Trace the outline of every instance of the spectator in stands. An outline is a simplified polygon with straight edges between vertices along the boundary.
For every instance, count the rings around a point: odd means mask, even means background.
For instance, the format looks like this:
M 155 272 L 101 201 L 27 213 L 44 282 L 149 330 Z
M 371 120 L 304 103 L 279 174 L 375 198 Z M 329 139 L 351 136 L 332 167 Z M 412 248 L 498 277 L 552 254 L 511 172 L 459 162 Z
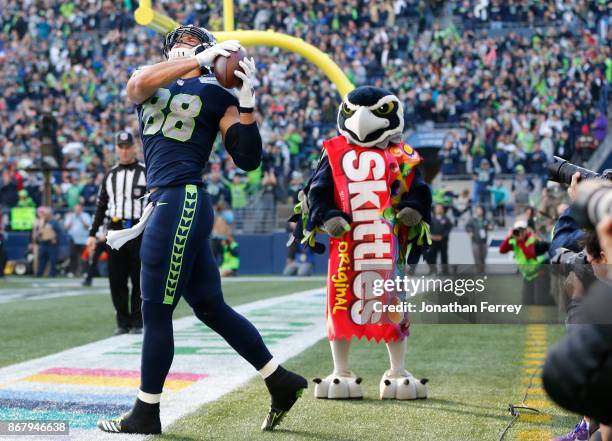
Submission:
M 284 276 L 312 276 L 314 269 L 314 261 L 315 255 L 311 248 L 305 244 L 301 244 L 297 241 L 293 241 L 288 248 L 287 260 L 283 273 Z
M 506 188 L 501 180 L 497 180 L 489 189 L 491 196 L 491 205 L 493 213 L 493 218 L 495 222 L 498 226 L 505 226 L 506 207 L 508 200 L 508 192 Z
M 488 190 L 493 183 L 495 175 L 495 170 L 491 167 L 488 159 L 482 158 L 480 162 L 479 167 L 474 170 L 473 176 L 474 184 L 472 196 L 472 203 L 475 205 L 483 205 L 489 208 L 490 202 L 490 198 Z
M 5 238 L 4 221 L 2 214 L 1 216 L 2 209 L 0 204 L 0 279 L 3 279 L 5 275 L 5 268 L 7 261 L 7 256 L 5 248 L 6 236 Z
M 593 136 L 598 145 L 602 144 L 607 135 L 608 119 L 604 113 L 598 110 L 597 115 L 591 127 L 592 129 Z
M 470 193 L 469 189 L 465 189 L 453 200 L 453 205 L 454 225 L 457 226 L 461 220 L 468 215 L 470 215 L 472 210 L 472 205 Z
M 609 15 L 601 2 L 531 2 L 477 1 L 455 2 L 456 23 L 443 28 L 432 20 L 442 9 L 443 1 L 343 2 L 304 0 L 289 3 L 286 8 L 268 0 L 238 1 L 234 17 L 238 28 L 272 29 L 302 38 L 330 55 L 357 85 L 377 82 L 395 92 L 404 103 L 407 127 L 431 121 L 454 124 L 468 119 L 471 139 L 460 147 L 459 172 L 471 173 L 484 157 L 491 161 L 495 152 L 501 173 L 512 173 L 537 141 L 549 156 L 543 128 L 552 127 L 551 142 L 566 155 L 572 155 L 582 124 L 595 125 L 593 110 L 607 111 L 612 73 Z M 138 27 L 132 19 L 136 1 L 105 2 L 102 9 L 85 0 L 49 3 L 42 17 L 24 1 L 8 0 L 3 3 L 0 30 L 3 59 L 0 78 L 0 142 L 3 158 L 24 168 L 35 165 L 41 144 L 34 121 L 39 113 L 53 113 L 57 123 L 57 142 L 60 147 L 78 146 L 78 154 L 65 153 L 62 165 L 78 168 L 69 186 L 69 202 L 61 193 L 62 174 L 52 176 L 54 204 L 74 206 L 74 187 L 82 186 L 81 203 L 90 208 L 95 191 L 87 185 L 104 173 L 112 162 L 110 134 L 129 125 L 136 134 L 138 122 L 124 99 L 124 85 L 133 69 L 158 55 L 158 42 L 151 32 Z M 326 76 L 298 56 L 267 48 L 253 49 L 260 73 L 258 120 L 279 184 L 285 188 L 293 171 L 300 171 L 307 177 L 320 152 L 319 141 L 333 131 L 338 94 Z M 222 20 L 212 2 L 184 2 L 165 0 L 157 6 L 176 20 L 220 30 Z M 553 26 L 544 34 L 536 28 L 532 38 L 517 34 L 481 35 L 470 30 L 506 22 Z M 32 177 L 25 188 L 39 205 L 42 179 Z M 0 203 L 16 202 L 16 193 L 0 184 Z M 214 154 L 223 165 L 227 155 L 218 142 Z M 502 142 L 517 149 L 508 152 L 509 163 L 499 147 Z M 224 181 L 232 182 L 231 167 L 220 170 Z M 248 186 L 246 200 L 258 190 L 256 185 Z M 258 183 L 255 175 L 248 175 L 252 185 Z M 30 59 L 50 61 L 33 64 Z
M 232 276 L 236 276 L 240 266 L 239 246 L 230 233 L 227 237 L 222 243 L 223 256 L 223 260 L 220 268 L 220 272 L 221 276 L 225 277 Z
M 232 180 L 226 182 L 230 192 L 231 204 L 232 209 L 236 215 L 241 215 L 241 214 L 247 205 L 248 201 L 248 184 L 245 173 L 241 170 L 235 168 Z
M 527 155 L 526 165 L 528 165 L 528 172 L 535 175 L 539 178 L 542 188 L 545 184 L 548 179 L 548 174 L 546 170 L 546 164 L 548 163 L 549 159 L 541 148 L 541 144 L 536 142 L 533 147 L 532 152 Z M 552 159 L 552 154 L 549 158 Z
M 18 192 L 17 182 L 14 176 L 10 172 L 9 170 L 5 169 L 2 172 L 2 178 L 0 182 L 0 206 L 13 207 L 17 205 L 19 199 Z
M 581 129 L 581 134 L 578 138 L 576 142 L 576 148 L 578 156 L 580 160 L 583 164 L 587 162 L 590 158 L 594 151 L 597 147 L 597 144 L 591 133 L 589 126 L 586 124 L 584 124 Z
M 18 207 L 35 207 L 36 205 L 34 201 L 29 195 L 28 191 L 24 188 L 18 192 L 18 197 L 19 197 L 18 201 L 16 205 Z
M 531 179 L 525 176 L 525 169 L 521 164 L 516 167 L 516 174 L 513 180 L 511 189 L 514 200 L 514 213 L 523 213 L 529 204 L 530 196 L 535 187 Z
M 283 187 L 277 178 L 274 167 L 267 172 L 265 172 L 261 183 L 262 185 L 262 193 L 260 202 L 261 214 L 260 218 L 258 218 L 258 223 L 263 226 L 267 230 L 273 229 L 275 225 L 277 202 L 286 200 L 286 196 Z
M 485 268 L 485 264 L 488 248 L 488 232 L 492 229 L 492 225 L 486 217 L 484 208 L 481 206 L 477 206 L 476 208 L 474 217 L 467 223 L 466 230 L 470 236 L 474 260 L 476 267 L 476 274 L 484 274 Z
M 223 261 L 223 243 L 231 234 L 232 230 L 232 226 L 234 219 L 232 211 L 228 209 L 226 201 L 222 199 L 217 202 L 215 206 L 215 219 L 212 230 L 211 237 L 212 249 L 217 263 L 220 267 Z
M 213 206 L 215 206 L 222 200 L 226 202 L 231 204 L 231 197 L 230 192 L 228 188 L 222 181 L 222 176 L 220 166 L 219 164 L 214 164 L 211 168 L 210 172 L 206 180 L 206 191 L 210 196 Z
M 445 208 L 441 205 L 435 205 L 434 210 L 434 214 L 430 228 L 432 244 L 425 257 L 426 262 L 429 264 L 430 274 L 437 274 L 438 272 L 437 263 L 439 254 L 442 267 L 442 274 L 448 274 L 448 241 L 450 233 L 452 229 L 452 223 L 445 214 Z
M 54 219 L 52 210 L 48 207 L 39 207 L 38 212 L 38 218 L 33 232 L 33 242 L 38 245 L 38 264 L 36 274 L 37 277 L 42 277 L 46 269 L 48 263 L 49 265 L 48 275 L 54 278 L 57 274 L 57 266 L 59 254 L 59 240 L 61 233 L 61 228 L 57 220 Z
M 448 138 L 450 139 L 445 140 L 443 148 L 439 152 L 438 156 L 441 163 L 441 170 L 442 174 L 447 175 L 451 175 L 459 173 L 459 162 L 461 155 L 461 153 L 454 143 L 452 138 Z
M 86 173 L 83 187 L 82 187 L 80 195 L 80 202 L 85 208 L 94 209 L 96 202 L 99 189 L 95 182 L 95 177 L 93 173 Z
M 87 242 L 92 221 L 91 215 L 83 211 L 82 205 L 78 204 L 74 206 L 73 211 L 67 214 L 64 221 L 64 227 L 70 239 L 70 273 L 75 276 L 81 276 L 82 271 L 81 258 L 82 254 Z
M 296 170 L 291 173 L 291 179 L 289 183 L 287 191 L 288 195 L 288 203 L 294 205 L 298 203 L 298 195 L 300 191 L 304 188 L 304 181 L 303 174 Z

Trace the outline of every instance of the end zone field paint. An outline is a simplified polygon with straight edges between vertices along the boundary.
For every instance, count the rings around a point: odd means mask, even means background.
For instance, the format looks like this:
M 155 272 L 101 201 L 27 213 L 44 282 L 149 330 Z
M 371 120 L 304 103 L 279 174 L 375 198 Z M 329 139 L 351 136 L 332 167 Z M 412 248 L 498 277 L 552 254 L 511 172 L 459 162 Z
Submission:
M 143 436 L 106 434 L 96 429 L 95 424 L 100 417 L 115 417 L 128 410 L 134 402 L 139 382 L 140 354 L 142 336 L 129 334 L 111 338 L 51 355 L 0 369 L 0 420 L 68 420 L 70 425 L 70 437 L 47 437 L 54 440 L 138 440 Z M 181 417 L 193 412 L 204 403 L 212 401 L 233 390 L 257 374 L 254 369 L 228 346 L 226 342 L 192 316 L 174 321 L 175 339 L 175 356 L 162 399 L 162 425 L 166 427 Z M 281 362 L 301 352 L 325 336 L 325 291 L 321 288 L 254 302 L 236 307 L 237 311 L 251 320 L 258 329 L 277 360 Z M 263 420 L 266 408 L 252 410 L 260 413 Z

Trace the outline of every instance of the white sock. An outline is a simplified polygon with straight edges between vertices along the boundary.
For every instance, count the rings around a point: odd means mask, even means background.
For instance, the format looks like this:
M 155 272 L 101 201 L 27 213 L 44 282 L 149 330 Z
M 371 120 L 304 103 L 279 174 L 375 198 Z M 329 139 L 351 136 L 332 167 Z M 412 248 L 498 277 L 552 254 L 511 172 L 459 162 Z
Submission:
M 258 371 L 259 373 L 264 379 L 268 377 L 273 373 L 275 372 L 279 365 L 276 361 L 275 361 L 273 357 L 266 365 Z
M 350 340 L 342 339 L 340 340 L 331 340 L 330 343 L 332 354 L 334 366 L 334 374 L 339 375 L 345 376 L 349 375 L 350 371 L 349 366 L 349 360 Z
M 161 394 L 151 394 L 138 390 L 137 398 L 142 401 L 149 404 L 155 404 L 159 403 L 161 398 Z

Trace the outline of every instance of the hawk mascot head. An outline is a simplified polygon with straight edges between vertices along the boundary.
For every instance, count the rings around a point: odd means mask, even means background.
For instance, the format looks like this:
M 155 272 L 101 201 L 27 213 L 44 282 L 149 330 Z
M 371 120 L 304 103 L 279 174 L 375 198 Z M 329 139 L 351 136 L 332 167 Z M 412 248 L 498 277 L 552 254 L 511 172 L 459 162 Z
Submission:
M 338 112 L 337 124 L 339 132 L 343 135 L 350 144 L 366 147 L 385 148 L 389 145 L 402 142 L 402 134 L 404 126 L 403 108 L 398 98 L 386 89 L 370 86 L 364 86 L 355 89 L 345 96 Z

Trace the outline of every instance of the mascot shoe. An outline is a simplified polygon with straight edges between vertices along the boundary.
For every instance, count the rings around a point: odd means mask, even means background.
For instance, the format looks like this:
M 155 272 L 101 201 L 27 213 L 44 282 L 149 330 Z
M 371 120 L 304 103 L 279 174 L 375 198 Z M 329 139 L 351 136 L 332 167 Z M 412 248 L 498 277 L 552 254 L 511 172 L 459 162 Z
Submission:
M 363 399 L 363 393 L 361 385 L 362 378 L 355 376 L 352 372 L 347 375 L 332 374 L 323 379 L 317 378 L 313 380 L 316 383 L 314 392 L 315 398 L 326 399 Z

